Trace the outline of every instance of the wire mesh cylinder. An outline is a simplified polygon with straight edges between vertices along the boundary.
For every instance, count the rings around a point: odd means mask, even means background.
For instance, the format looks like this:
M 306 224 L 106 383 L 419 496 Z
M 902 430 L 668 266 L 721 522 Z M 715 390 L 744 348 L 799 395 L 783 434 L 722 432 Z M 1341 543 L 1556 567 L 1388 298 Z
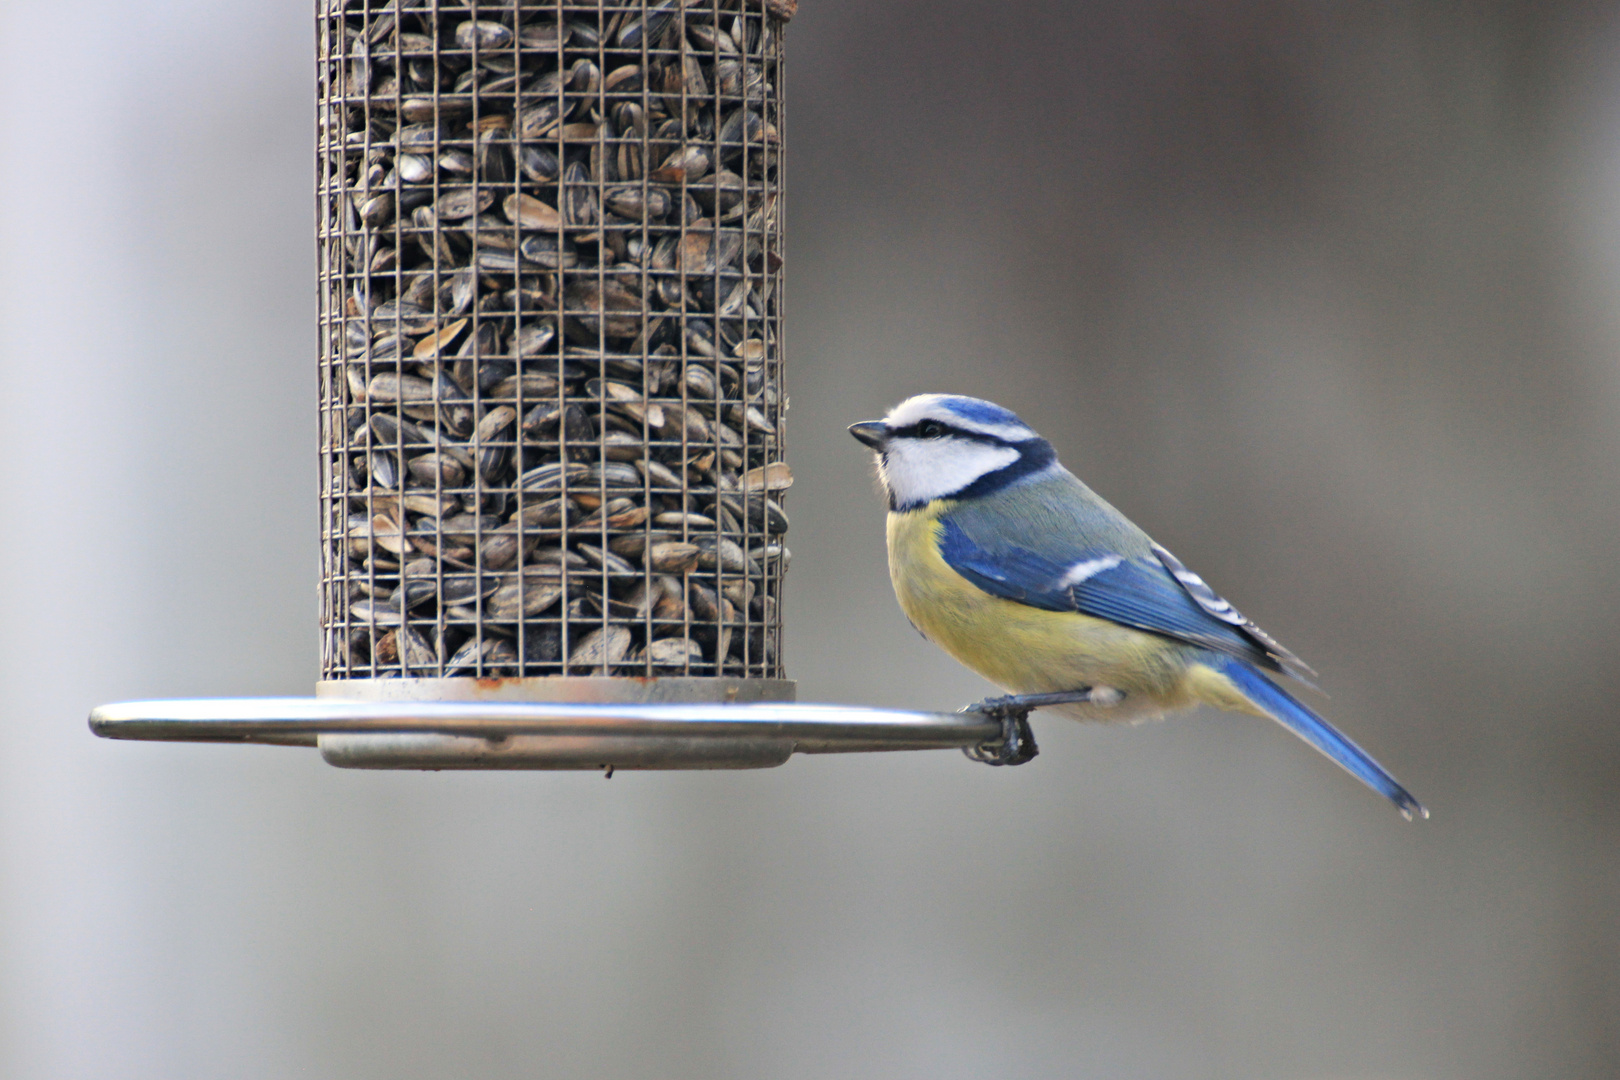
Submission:
M 322 1 L 318 6 L 319 116 L 317 182 L 321 341 L 323 679 L 592 675 L 781 679 L 781 583 L 786 564 L 781 363 L 782 0 L 636 0 L 595 4 Z

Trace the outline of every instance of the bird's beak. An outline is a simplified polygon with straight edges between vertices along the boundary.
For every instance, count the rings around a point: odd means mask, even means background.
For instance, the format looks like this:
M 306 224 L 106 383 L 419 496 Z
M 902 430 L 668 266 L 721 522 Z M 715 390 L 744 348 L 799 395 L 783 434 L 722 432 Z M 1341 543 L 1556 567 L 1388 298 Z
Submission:
M 862 443 L 875 450 L 881 452 L 884 448 L 887 437 L 887 430 L 885 424 L 880 421 L 865 421 L 852 424 L 848 429 L 850 434 Z

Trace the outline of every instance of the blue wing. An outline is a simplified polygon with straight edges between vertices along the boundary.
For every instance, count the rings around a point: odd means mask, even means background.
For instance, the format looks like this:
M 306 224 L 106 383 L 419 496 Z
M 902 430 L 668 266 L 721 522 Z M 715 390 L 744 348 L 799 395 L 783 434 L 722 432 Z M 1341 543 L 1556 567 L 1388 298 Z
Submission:
M 1218 596 L 1156 543 L 1148 554 L 1131 556 L 1099 547 L 1066 549 L 1060 555 L 1010 544 L 988 552 L 948 516 L 942 519 L 941 556 L 958 573 L 991 595 L 1051 611 L 1070 611 L 1105 619 L 1207 648 L 1308 682 L 1313 671 Z

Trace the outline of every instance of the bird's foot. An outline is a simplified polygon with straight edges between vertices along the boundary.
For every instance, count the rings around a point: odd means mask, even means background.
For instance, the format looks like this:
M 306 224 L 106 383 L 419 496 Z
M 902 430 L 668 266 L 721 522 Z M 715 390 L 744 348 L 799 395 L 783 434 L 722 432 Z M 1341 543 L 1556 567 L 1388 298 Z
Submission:
M 1011 693 L 1000 698 L 987 698 L 969 706 L 961 712 L 981 712 L 995 721 L 1001 721 L 1001 739 L 975 746 L 962 746 L 962 754 L 986 764 L 1023 764 L 1040 753 L 1040 746 L 1035 745 L 1035 733 L 1029 724 L 1029 713 L 1049 704 L 1113 704 L 1120 698 L 1119 691 L 1106 687 L 1082 687 L 1077 690 L 1062 690 L 1057 693 Z
M 998 738 L 973 746 L 963 748 L 964 754 L 972 760 L 995 766 L 1023 764 L 1034 758 L 1039 753 L 1028 718 L 1029 709 L 993 710 L 974 706 L 970 711 L 982 711 L 1001 722 L 1001 732 Z
M 1094 689 L 1087 687 L 1078 690 L 1043 694 L 1009 695 L 987 699 L 964 708 L 962 712 L 979 712 L 1002 723 L 1000 739 L 964 748 L 964 753 L 972 760 L 996 766 L 1023 764 L 1033 759 L 1039 752 L 1028 717 L 1033 710 L 1043 706 L 1094 702 Z M 1112 692 L 1112 699 L 1117 700 L 1117 692 Z

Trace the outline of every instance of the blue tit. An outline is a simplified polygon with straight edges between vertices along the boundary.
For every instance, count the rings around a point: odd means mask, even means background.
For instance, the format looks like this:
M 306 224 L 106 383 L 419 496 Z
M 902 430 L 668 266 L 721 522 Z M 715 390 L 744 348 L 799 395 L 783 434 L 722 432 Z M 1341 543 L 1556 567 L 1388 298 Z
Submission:
M 1060 464 L 1050 443 L 1003 407 L 972 397 L 931 394 L 908 398 L 881 420 L 853 424 L 850 434 L 876 452 L 878 474 L 889 502 L 887 537 L 891 578 L 900 606 L 915 628 L 961 663 L 1015 696 L 1072 693 L 1061 711 L 1080 720 L 1140 720 L 1200 704 L 1274 719 L 1392 802 L 1408 819 L 1428 812 L 1375 760 L 1267 676 L 1276 673 L 1309 685 L 1313 670 L 1213 591 L 1204 581 Z

